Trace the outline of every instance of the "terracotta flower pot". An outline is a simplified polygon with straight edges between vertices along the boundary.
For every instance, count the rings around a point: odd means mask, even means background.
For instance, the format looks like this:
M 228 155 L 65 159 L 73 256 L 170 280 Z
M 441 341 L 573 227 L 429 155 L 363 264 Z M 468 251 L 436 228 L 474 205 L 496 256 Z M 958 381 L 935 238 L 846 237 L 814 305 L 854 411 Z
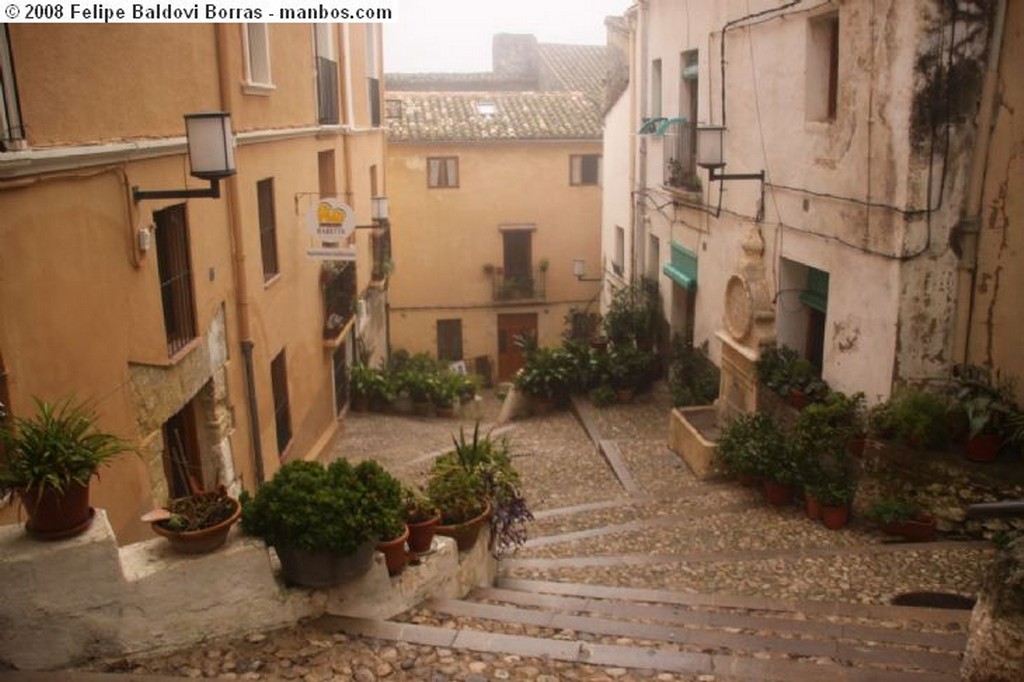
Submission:
M 436 526 L 436 534 L 452 537 L 455 541 L 460 552 L 468 551 L 474 547 L 479 537 L 480 532 L 490 515 L 491 507 L 488 501 L 483 512 L 476 517 L 462 523 L 448 525 L 440 524 Z
M 786 506 L 792 503 L 796 492 L 793 486 L 782 484 L 776 481 L 765 479 L 763 482 L 763 492 L 764 498 L 771 506 Z
M 756 475 L 741 473 L 737 475 L 737 479 L 741 486 L 748 487 L 757 487 L 761 485 L 762 479 Z
M 172 548 L 179 553 L 190 554 L 199 554 L 208 553 L 222 546 L 225 542 L 232 526 L 240 519 L 241 509 L 240 503 L 233 498 L 228 498 L 233 505 L 233 511 L 228 518 L 212 526 L 194 531 L 177 531 L 164 527 L 163 522 L 153 522 L 151 526 L 153 531 L 157 534 L 167 538 Z
M 73 537 L 83 533 L 90 527 L 95 513 L 89 504 L 89 485 L 70 482 L 62 493 L 47 487 L 40 493 L 36 488 L 29 488 L 19 491 L 19 495 L 28 515 L 28 520 L 25 525 L 26 531 L 33 537 L 40 540 L 55 540 Z
M 436 514 L 434 517 L 423 522 L 415 523 L 406 523 L 409 530 L 408 544 L 410 551 L 418 554 L 422 554 L 430 551 L 432 544 L 433 538 L 436 532 L 436 528 L 440 522 L 440 514 Z
M 813 520 L 820 520 L 822 513 L 822 505 L 814 495 L 805 492 L 805 509 L 807 518 Z
M 801 410 L 809 404 L 809 397 L 805 392 L 799 389 L 791 389 L 787 400 L 789 405 L 797 409 Z
M 998 434 L 982 433 L 967 440 L 965 448 L 965 453 L 968 460 L 979 462 L 992 462 L 997 458 L 1001 444 L 1001 439 Z
M 848 505 L 834 506 L 825 505 L 823 504 L 821 508 L 821 519 L 826 528 L 833 530 L 837 530 L 844 527 L 848 524 L 850 516 L 850 510 Z
M 407 565 L 408 557 L 405 547 L 406 542 L 409 537 L 410 532 L 408 526 L 404 526 L 402 534 L 397 538 L 390 540 L 378 542 L 376 545 L 376 549 L 384 554 L 386 566 L 390 576 L 395 576 L 402 572 Z
M 886 534 L 898 537 L 911 542 L 925 542 L 934 540 L 936 536 L 936 520 L 933 516 L 926 514 L 920 514 L 914 518 L 882 524 L 881 528 Z

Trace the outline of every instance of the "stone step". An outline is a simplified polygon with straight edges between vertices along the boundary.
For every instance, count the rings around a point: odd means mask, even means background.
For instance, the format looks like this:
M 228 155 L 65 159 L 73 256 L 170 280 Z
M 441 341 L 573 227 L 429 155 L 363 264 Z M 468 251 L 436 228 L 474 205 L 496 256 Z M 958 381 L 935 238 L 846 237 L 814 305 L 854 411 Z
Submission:
M 965 632 L 970 619 L 970 611 L 916 607 L 824 601 L 768 598 L 769 597 L 694 593 L 663 590 L 562 582 L 518 579 L 503 577 L 497 580 L 497 588 L 538 594 L 566 596 L 702 608 L 732 609 L 747 611 L 799 614 L 806 617 L 817 618 L 832 617 L 915 624 L 919 623 L 953 632 Z
M 748 656 L 761 652 L 771 658 L 800 658 L 827 659 L 837 664 L 910 668 L 948 673 L 956 672 L 959 666 L 958 652 L 936 652 L 906 649 L 869 641 L 847 642 L 823 638 L 807 639 L 779 636 L 763 632 L 751 633 L 738 633 L 720 629 L 707 629 L 696 626 L 687 627 L 633 622 L 552 611 L 457 600 L 430 600 L 422 606 L 435 612 L 457 617 L 464 628 L 467 624 L 466 619 L 493 621 L 634 640 L 663 642 L 678 645 L 685 650 L 697 652 L 722 651 Z
M 531 607 L 575 615 L 594 614 L 620 619 L 681 625 L 691 627 L 722 628 L 768 632 L 820 639 L 841 640 L 852 640 L 921 647 L 956 652 L 964 651 L 967 636 L 960 632 L 919 630 L 920 621 L 914 621 L 914 628 L 859 624 L 855 622 L 835 622 L 835 614 L 828 614 L 834 620 L 827 620 L 821 616 L 808 618 L 805 614 L 785 611 L 760 611 L 737 609 L 710 610 L 706 607 L 661 604 L 563 596 L 494 588 L 476 590 L 471 596 L 475 600 Z
M 956 682 L 958 673 L 933 670 L 918 671 L 857 667 L 822 661 L 735 655 L 731 653 L 675 651 L 646 647 L 592 643 L 573 640 L 562 640 L 415 624 L 328 616 L 318 620 L 317 627 L 356 636 L 496 654 L 553 659 L 577 663 L 699 675 L 713 675 L 748 682 Z
M 946 551 L 991 550 L 992 544 L 985 542 L 936 542 L 932 543 L 886 543 L 836 547 L 785 548 L 762 550 L 686 551 L 673 554 L 637 554 L 582 556 L 551 558 L 511 558 L 502 560 L 502 571 L 518 568 L 548 570 L 563 568 L 604 567 L 620 567 L 632 565 L 650 565 L 676 563 L 695 563 L 761 561 L 772 559 L 796 560 L 815 557 L 827 557 L 846 554 L 868 555 L 901 552 L 929 553 Z

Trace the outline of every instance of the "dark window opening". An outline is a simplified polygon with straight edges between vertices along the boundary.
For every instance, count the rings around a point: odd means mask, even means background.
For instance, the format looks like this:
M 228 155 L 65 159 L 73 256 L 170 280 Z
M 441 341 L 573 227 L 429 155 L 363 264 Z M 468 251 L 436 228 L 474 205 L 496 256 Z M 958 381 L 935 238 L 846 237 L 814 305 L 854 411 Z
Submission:
M 279 456 L 283 456 L 284 452 L 292 438 L 285 354 L 283 349 L 271 362 L 271 381 L 274 406 L 277 448 Z
M 190 402 L 166 421 L 162 429 L 164 444 L 164 470 L 171 498 L 184 497 L 203 490 L 203 475 L 197 431 L 197 423 L 194 403 Z
M 168 353 L 171 357 L 196 337 L 196 330 L 188 233 L 184 203 L 154 213 L 157 255 L 164 323 L 168 347 Z
M 258 213 L 261 252 L 264 280 L 267 281 L 279 273 L 278 257 L 276 241 L 276 222 L 274 200 L 274 184 L 273 177 L 259 181 L 257 185 Z
M 447 319 L 445 320 L 437 320 L 437 358 L 442 361 L 455 362 L 463 359 L 462 329 L 462 319 Z

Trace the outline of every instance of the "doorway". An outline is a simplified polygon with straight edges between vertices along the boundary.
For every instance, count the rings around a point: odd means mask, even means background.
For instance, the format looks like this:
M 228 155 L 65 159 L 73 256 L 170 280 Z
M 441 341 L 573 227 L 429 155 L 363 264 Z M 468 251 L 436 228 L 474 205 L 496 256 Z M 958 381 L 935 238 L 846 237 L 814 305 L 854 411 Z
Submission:
M 183 497 L 203 490 L 203 470 L 197 426 L 196 407 L 197 400 L 193 399 L 166 421 L 162 429 L 164 444 L 163 462 L 170 498 Z
M 536 313 L 517 313 L 513 314 L 499 314 L 497 323 L 498 331 L 498 382 L 510 381 L 515 374 L 524 365 L 524 359 L 522 353 L 514 340 L 519 336 L 530 336 L 535 340 L 537 339 L 538 317 Z

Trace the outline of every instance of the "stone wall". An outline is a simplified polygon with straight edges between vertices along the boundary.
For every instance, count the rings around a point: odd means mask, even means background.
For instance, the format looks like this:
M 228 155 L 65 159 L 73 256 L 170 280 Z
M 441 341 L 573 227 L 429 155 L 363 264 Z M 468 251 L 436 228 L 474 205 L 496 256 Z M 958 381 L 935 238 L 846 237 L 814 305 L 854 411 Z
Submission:
M 212 637 L 233 636 L 293 625 L 298 619 L 326 614 L 384 618 L 400 613 L 429 597 L 460 597 L 475 587 L 494 583 L 496 564 L 487 551 L 487 529 L 473 551 L 459 555 L 451 538 L 437 538 L 436 551 L 397 577 L 390 578 L 379 552 L 369 574 L 334 589 L 312 590 L 284 586 L 272 555 L 261 542 L 233 531 L 225 547 L 208 555 L 185 556 L 174 553 L 162 538 L 118 548 L 104 510 L 97 510 L 93 525 L 86 534 L 61 542 L 44 543 L 30 539 L 19 526 L 0 527 L 0 669 L 43 670 L 65 667 L 91 659 L 181 649 Z

